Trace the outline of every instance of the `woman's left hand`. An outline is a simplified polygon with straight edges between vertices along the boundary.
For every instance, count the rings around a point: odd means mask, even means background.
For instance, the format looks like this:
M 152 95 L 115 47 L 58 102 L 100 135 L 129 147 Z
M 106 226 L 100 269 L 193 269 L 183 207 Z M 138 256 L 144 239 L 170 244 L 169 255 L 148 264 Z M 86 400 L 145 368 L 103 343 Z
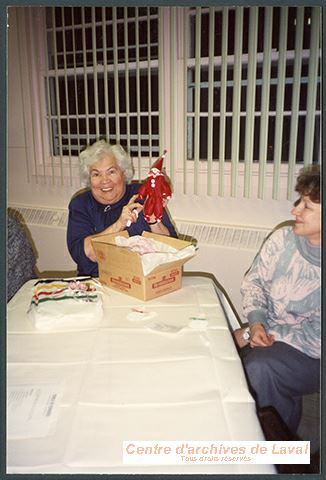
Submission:
M 270 346 L 274 343 L 274 339 L 273 335 L 269 334 L 266 333 L 265 329 L 262 324 L 258 323 L 254 323 L 250 328 L 250 345 L 252 348 L 259 347 L 266 347 Z

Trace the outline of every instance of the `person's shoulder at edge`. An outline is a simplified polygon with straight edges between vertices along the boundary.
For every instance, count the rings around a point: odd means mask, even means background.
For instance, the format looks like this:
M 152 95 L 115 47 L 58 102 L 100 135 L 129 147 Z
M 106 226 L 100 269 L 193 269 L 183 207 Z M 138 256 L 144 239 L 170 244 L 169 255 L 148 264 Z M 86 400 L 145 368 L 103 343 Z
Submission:
M 20 222 L 10 214 L 7 215 L 7 220 L 8 230 L 9 232 L 14 231 L 22 231 L 23 229 L 23 228 Z
M 20 245 L 20 248 L 24 244 L 32 253 L 33 251 L 32 246 L 28 236 L 26 227 L 16 218 L 15 218 L 9 213 L 7 217 L 8 239 L 8 246 L 9 248 L 13 247 L 13 244 Z

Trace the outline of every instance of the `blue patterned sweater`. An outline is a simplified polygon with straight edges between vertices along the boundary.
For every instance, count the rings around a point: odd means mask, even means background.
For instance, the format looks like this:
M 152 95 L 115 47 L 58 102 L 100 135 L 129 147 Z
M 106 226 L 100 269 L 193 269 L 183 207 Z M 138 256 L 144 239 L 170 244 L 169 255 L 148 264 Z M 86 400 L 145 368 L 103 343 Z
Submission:
M 241 291 L 243 298 L 243 310 L 245 318 L 251 326 L 255 322 L 261 322 L 268 333 L 274 334 L 275 340 L 284 342 L 314 358 L 320 358 L 321 342 L 320 310 L 321 306 L 321 280 L 320 276 L 321 254 L 321 246 L 313 246 L 303 237 L 295 235 L 291 227 L 284 227 L 276 231 L 267 239 L 243 281 Z

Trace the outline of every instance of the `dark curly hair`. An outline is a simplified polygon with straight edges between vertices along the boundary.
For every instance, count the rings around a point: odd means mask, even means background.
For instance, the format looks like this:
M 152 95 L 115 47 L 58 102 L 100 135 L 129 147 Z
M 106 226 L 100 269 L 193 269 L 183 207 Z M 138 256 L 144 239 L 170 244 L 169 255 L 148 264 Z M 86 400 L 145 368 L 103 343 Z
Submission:
M 320 203 L 320 166 L 316 164 L 304 168 L 300 170 L 299 175 L 297 179 L 295 190 L 297 192 L 302 196 L 308 196 L 312 202 Z

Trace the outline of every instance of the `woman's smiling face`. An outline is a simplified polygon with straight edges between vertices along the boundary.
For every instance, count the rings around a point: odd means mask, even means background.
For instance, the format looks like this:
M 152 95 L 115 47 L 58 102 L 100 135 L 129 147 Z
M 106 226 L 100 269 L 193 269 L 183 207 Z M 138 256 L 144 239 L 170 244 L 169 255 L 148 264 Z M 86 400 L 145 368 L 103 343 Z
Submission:
M 314 245 L 320 245 L 321 237 L 321 204 L 319 203 L 312 202 L 308 196 L 302 196 L 295 204 L 295 205 L 291 212 L 295 217 L 295 223 L 293 228 L 294 234 L 306 237 L 309 242 Z
M 119 201 L 124 195 L 126 187 L 125 177 L 124 173 L 118 165 L 116 159 L 111 155 L 105 155 L 93 164 L 90 168 L 90 184 L 92 193 L 95 199 L 100 203 L 106 205 L 113 204 Z

